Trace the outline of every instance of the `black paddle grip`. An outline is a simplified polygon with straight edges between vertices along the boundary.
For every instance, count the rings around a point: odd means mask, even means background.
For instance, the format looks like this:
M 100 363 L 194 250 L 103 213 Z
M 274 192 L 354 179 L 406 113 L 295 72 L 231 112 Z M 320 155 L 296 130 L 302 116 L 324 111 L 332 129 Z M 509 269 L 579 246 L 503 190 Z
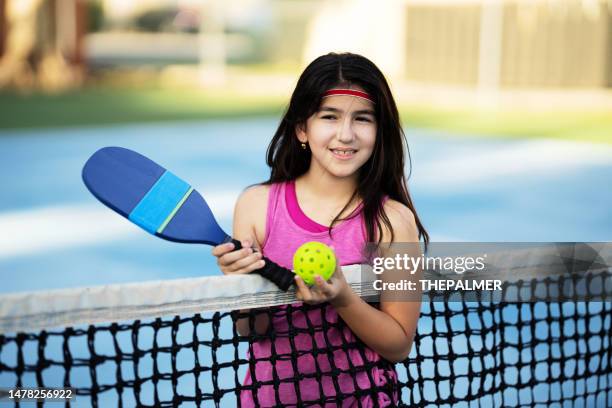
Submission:
M 283 267 L 264 257 L 265 267 L 252 271 L 271 281 L 283 291 L 287 291 L 294 282 L 294 273 L 288 269 Z M 235 250 L 239 250 L 243 248 L 240 242 L 232 238 L 231 242 L 235 245 Z

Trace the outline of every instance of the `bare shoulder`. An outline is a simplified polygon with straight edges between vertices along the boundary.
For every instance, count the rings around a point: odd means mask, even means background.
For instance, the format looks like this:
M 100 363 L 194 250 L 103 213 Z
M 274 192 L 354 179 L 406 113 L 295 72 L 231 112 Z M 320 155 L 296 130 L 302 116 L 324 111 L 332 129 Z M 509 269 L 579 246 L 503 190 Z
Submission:
M 385 202 L 384 207 L 385 211 L 392 222 L 395 221 L 399 223 L 409 223 L 415 224 L 415 218 L 413 213 L 407 206 L 403 204 L 398 201 L 391 199 L 389 199 Z
M 252 240 L 253 236 L 260 245 L 265 237 L 265 226 L 267 211 L 267 205 L 270 185 L 254 185 L 244 190 L 240 195 L 236 203 L 234 214 L 234 233 L 236 237 L 241 236 L 238 239 L 248 238 Z
M 266 204 L 269 192 L 270 186 L 268 185 L 263 185 L 259 184 L 259 185 L 250 186 L 241 193 L 238 199 L 238 203 L 251 204 Z
M 394 241 L 397 242 L 414 242 L 418 241 L 418 231 L 414 214 L 407 206 L 395 200 L 389 199 L 384 203 L 384 209 L 393 229 Z M 387 228 L 383 227 L 383 241 L 389 242 L 391 238 L 391 235 Z

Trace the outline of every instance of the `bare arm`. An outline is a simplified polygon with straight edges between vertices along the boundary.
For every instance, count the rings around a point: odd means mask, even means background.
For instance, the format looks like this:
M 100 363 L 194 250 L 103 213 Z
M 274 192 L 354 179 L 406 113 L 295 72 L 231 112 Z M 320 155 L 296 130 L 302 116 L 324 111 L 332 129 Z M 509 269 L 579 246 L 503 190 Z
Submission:
M 394 300 L 383 292 L 380 303 L 380 309 L 375 308 L 364 301 L 356 294 L 352 290 L 345 280 L 339 268 L 329 282 L 317 281 L 315 290 L 308 289 L 301 280 L 296 280 L 299 289 L 298 297 L 309 303 L 318 303 L 322 301 L 329 301 L 335 308 L 338 313 L 356 335 L 367 345 L 386 359 L 392 362 L 398 362 L 404 360 L 410 353 L 421 307 L 420 296 L 415 297 L 414 301 Z M 394 242 L 418 242 L 418 235 L 413 215 L 408 208 L 396 202 L 389 202 L 384 206 L 394 230 Z M 383 242 L 390 242 L 390 233 L 386 230 L 383 234 Z M 383 247 L 381 256 L 395 256 Z M 382 276 L 384 282 L 386 272 Z
M 268 186 L 254 186 L 243 192 L 238 199 L 234 211 L 233 236 L 241 242 L 243 249 L 232 253 L 233 244 L 229 243 L 220 245 L 213 249 L 213 255 L 218 256 L 218 264 L 223 274 L 245 274 L 262 267 L 263 263 L 261 251 L 253 251 L 250 247 L 260 248 L 264 237 L 268 190 Z M 256 313 L 254 325 L 256 333 L 263 334 L 268 330 L 269 320 L 267 313 Z M 249 316 L 237 320 L 236 325 L 239 334 L 245 336 L 250 334 Z M 241 313 L 248 313 L 248 310 L 241 310 Z
M 405 360 L 409 356 L 420 311 L 420 302 L 382 302 L 379 310 L 365 302 L 352 291 L 343 299 L 332 303 L 338 313 L 356 335 L 366 344 L 384 358 L 394 363 Z

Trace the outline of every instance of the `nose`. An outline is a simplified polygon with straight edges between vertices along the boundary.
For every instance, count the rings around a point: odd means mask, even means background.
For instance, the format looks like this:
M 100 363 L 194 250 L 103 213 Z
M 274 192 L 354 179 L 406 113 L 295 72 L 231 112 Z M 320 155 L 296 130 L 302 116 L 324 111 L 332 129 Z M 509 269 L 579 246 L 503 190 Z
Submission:
M 346 115 L 343 120 L 339 123 L 339 127 L 337 133 L 337 139 L 339 142 L 348 144 L 354 140 L 355 136 L 354 132 L 352 128 L 352 121 L 350 115 Z

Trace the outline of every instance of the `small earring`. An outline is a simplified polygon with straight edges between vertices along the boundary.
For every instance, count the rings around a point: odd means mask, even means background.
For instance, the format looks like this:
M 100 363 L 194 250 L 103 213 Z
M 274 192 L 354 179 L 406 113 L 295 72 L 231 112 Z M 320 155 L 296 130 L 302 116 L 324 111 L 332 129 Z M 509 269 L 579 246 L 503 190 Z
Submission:
M 306 143 L 301 143 L 301 147 L 304 151 L 306 148 Z

